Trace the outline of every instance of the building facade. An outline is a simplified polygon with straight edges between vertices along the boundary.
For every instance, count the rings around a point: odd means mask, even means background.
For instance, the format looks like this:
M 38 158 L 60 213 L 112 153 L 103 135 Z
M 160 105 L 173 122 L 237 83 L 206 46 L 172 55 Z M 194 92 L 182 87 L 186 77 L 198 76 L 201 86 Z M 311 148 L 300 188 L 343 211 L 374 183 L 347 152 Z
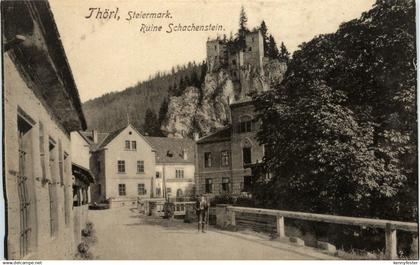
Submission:
M 88 221 L 88 208 L 91 201 L 90 196 L 90 189 L 91 183 L 93 183 L 95 178 L 90 170 L 90 148 L 89 143 L 78 130 L 74 132 L 71 132 L 71 153 L 76 155 L 73 156 L 71 165 L 73 176 L 73 199 L 72 204 L 74 212 L 74 237 L 77 242 L 81 242 L 81 234 L 80 232 Z
M 264 155 L 264 147 L 259 145 L 256 138 L 256 133 L 259 129 L 261 123 L 256 118 L 252 100 L 248 98 L 234 103 L 230 105 L 231 111 L 231 118 L 232 124 L 223 128 L 216 132 L 202 138 L 197 141 L 197 165 L 196 184 L 197 194 L 206 194 L 210 196 L 214 196 L 223 194 L 238 195 L 251 192 L 255 178 L 252 173 L 251 167 L 261 162 Z
M 127 126 L 108 134 L 103 138 L 101 142 L 93 143 L 91 150 L 92 154 L 90 160 L 91 168 L 94 175 L 97 176 L 97 180 L 91 190 L 91 197 L 94 202 L 101 202 L 107 200 L 111 203 L 111 207 L 128 206 L 136 204 L 138 199 L 142 199 L 149 198 L 154 196 L 154 181 L 156 172 L 155 161 L 155 151 L 147 139 L 135 128 L 130 123 Z M 86 135 L 87 131 L 82 134 Z
M 196 146 L 194 141 L 190 139 L 169 138 L 163 137 L 145 137 L 152 145 L 156 151 L 156 164 L 155 187 L 154 197 L 173 198 L 180 198 L 192 196 L 194 192 L 195 159 L 196 150 Z
M 70 131 L 86 129 L 86 124 L 77 89 L 49 6 L 46 1 L 11 1 L 2 3 L 3 28 L 4 98 L 4 171 L 3 175 L 6 207 L 6 229 L 5 254 L 7 259 L 70 259 L 74 256 L 78 242 L 74 235 L 74 218 L 75 212 L 72 206 L 72 189 L 74 182 L 72 174 L 72 156 Z

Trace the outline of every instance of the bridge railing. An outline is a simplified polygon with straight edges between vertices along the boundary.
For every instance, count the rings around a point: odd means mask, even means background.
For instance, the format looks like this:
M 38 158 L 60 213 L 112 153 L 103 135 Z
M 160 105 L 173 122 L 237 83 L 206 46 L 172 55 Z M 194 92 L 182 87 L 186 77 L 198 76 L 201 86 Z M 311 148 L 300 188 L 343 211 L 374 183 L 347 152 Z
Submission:
M 276 216 L 276 222 L 277 232 L 279 237 L 285 237 L 285 230 L 284 219 L 286 218 L 303 220 L 338 224 L 365 227 L 380 228 L 385 230 L 385 241 L 386 242 L 385 251 L 386 258 L 390 259 L 394 259 L 398 258 L 397 253 L 397 230 L 406 231 L 416 233 L 418 233 L 418 223 L 396 221 L 388 220 L 365 218 L 352 217 L 310 213 L 278 210 L 268 209 L 254 208 L 220 205 L 220 206 L 225 207 L 228 215 L 228 223 L 234 226 L 236 225 L 235 214 L 240 213 L 260 214 L 265 215 Z

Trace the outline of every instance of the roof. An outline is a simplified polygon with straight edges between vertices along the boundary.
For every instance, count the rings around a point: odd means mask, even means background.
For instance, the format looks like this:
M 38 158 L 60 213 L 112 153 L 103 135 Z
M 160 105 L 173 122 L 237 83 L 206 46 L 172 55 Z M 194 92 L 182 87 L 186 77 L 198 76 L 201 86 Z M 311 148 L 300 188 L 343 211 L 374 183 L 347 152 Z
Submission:
M 103 148 L 107 145 L 123 131 L 127 126 L 120 128 L 107 134 L 107 135 L 100 143 L 98 138 L 98 143 L 97 148 Z M 98 137 L 99 139 L 99 136 Z
M 97 132 L 98 139 L 96 143 L 93 142 L 92 131 L 79 131 L 80 134 L 90 146 L 91 151 L 92 150 L 96 150 L 102 143 L 105 139 L 110 133 L 105 133 Z
M 2 31 L 5 43 L 13 42 L 18 34 L 24 39 L 25 45 L 15 45 L 7 51 L 20 72 L 25 73 L 24 76 L 25 81 L 42 103 L 47 106 L 52 113 L 56 116 L 59 124 L 68 132 L 79 130 L 83 130 L 87 129 L 85 117 L 82 110 L 82 106 L 79 95 L 70 66 L 68 62 L 54 18 L 51 8 L 47 1 L 4 1 L 2 4 Z
M 215 132 L 201 138 L 197 141 L 197 144 L 209 143 L 214 142 L 219 142 L 230 141 L 231 137 L 231 126 L 226 126 Z
M 157 137 L 148 137 L 144 137 L 150 142 L 152 146 L 157 152 L 156 157 L 156 163 L 194 163 L 195 153 L 195 143 L 192 139 L 184 138 L 179 138 Z M 184 159 L 183 154 L 183 149 L 186 154 L 186 159 Z
M 90 149 L 93 151 L 104 148 L 105 147 L 113 140 L 124 130 L 128 127 L 130 127 L 136 131 L 137 131 L 140 136 L 144 138 L 146 142 L 151 145 L 147 138 L 143 136 L 141 132 L 131 124 L 129 124 L 125 126 L 111 132 L 105 133 L 97 132 L 97 136 L 98 138 L 97 143 L 94 143 L 93 140 L 92 135 L 92 131 L 84 131 L 79 133 L 83 136 L 83 137 L 90 145 Z
M 73 163 L 72 164 L 72 172 L 75 177 L 86 183 L 94 183 L 95 181 L 92 172 L 88 169 L 80 165 Z

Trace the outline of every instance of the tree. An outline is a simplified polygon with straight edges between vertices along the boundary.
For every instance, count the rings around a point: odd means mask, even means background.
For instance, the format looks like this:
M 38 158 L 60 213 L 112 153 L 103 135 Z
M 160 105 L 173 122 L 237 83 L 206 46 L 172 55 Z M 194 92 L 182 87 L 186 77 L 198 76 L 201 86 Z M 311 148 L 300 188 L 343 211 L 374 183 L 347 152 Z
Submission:
M 248 19 L 243 6 L 242 5 L 240 12 L 239 24 L 239 28 L 237 38 L 237 42 L 240 48 L 246 47 L 245 46 L 245 34 L 249 31 L 247 27 L 247 23 Z
M 267 55 L 269 58 L 276 59 L 279 57 L 279 51 L 277 45 L 273 36 L 271 34 L 268 39 L 268 42 Z
M 149 136 L 160 136 L 160 129 L 159 125 L 158 120 L 155 113 L 149 108 L 146 111 L 144 123 L 143 128 L 144 128 L 144 132 Z
M 159 126 L 160 127 L 166 118 L 166 116 L 168 111 L 169 103 L 166 97 L 165 97 L 160 107 L 159 112 L 158 122 Z
M 283 42 L 281 42 L 280 50 L 279 55 L 278 57 L 280 61 L 288 63 L 290 59 L 290 54 L 287 49 Z
M 266 155 L 263 163 L 265 170 L 274 174 L 270 180 L 263 183 L 265 194 L 260 193 L 255 195 L 272 207 L 304 211 L 411 221 L 417 221 L 417 182 L 416 85 L 415 6 L 414 1 L 378 0 L 373 8 L 358 19 L 342 24 L 336 33 L 321 35 L 300 46 L 289 63 L 287 72 L 283 81 L 275 90 L 256 97 L 256 109 L 260 114 L 262 123 L 258 138 L 261 144 L 265 145 Z
M 268 34 L 268 30 L 264 20 L 263 20 L 260 25 L 259 29 L 262 35 L 263 41 L 264 52 L 264 56 L 268 56 L 268 49 L 269 51 L 268 45 L 268 41 L 269 43 L 267 32 Z
M 248 31 L 247 27 L 247 23 L 248 19 L 246 14 L 245 11 L 244 7 L 242 5 L 240 12 L 239 27 L 239 31 L 240 35 Z

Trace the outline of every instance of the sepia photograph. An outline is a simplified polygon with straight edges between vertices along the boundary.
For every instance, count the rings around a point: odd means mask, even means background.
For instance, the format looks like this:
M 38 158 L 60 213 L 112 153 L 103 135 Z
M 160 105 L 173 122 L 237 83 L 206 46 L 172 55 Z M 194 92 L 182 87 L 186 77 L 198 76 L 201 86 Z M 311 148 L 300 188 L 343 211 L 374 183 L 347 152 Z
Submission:
M 74 0 L 1 0 L 2 72 L 2 197 L 0 208 L 2 246 L 0 254 L 3 264 L 20 264 L 24 260 L 39 262 L 66 261 L 147 261 L 284 260 L 302 261 L 329 260 L 335 263 L 342 261 L 381 261 L 396 264 L 415 264 L 419 261 L 417 70 L 416 25 L 418 10 L 414 0 Z

